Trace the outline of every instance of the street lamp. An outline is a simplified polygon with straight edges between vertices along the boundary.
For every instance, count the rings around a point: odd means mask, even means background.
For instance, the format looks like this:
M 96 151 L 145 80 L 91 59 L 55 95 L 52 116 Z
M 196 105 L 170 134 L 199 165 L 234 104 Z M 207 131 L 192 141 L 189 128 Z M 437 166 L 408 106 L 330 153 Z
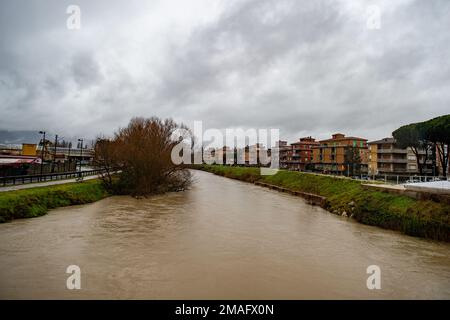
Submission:
M 80 164 L 79 169 L 81 175 L 82 156 L 83 148 L 83 141 L 85 140 L 81 139 L 78 139 L 78 142 L 81 142 L 80 148 L 81 146 L 80 157 Z
M 55 168 L 56 162 L 56 156 L 58 140 L 58 135 L 56 134 L 55 136 L 54 151 L 53 157 L 52 170 L 51 170 L 53 174 Z
M 45 139 L 46 132 L 44 131 L 38 131 L 40 132 L 38 133 L 43 135 L 42 143 L 41 156 L 41 161 L 40 180 L 42 179 L 43 171 L 44 155 Z
M 68 157 L 68 168 L 69 166 L 68 170 L 66 169 L 66 165 L 65 167 L 65 171 L 69 171 L 71 170 L 71 165 L 70 156 L 72 144 L 72 142 L 69 142 Z

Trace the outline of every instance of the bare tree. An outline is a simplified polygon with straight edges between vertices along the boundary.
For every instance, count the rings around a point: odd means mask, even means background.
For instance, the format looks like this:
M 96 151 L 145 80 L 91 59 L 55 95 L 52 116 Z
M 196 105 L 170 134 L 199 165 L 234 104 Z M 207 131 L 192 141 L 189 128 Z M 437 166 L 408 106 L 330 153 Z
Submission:
M 102 137 L 98 137 L 94 145 L 94 157 L 93 162 L 94 166 L 104 171 L 100 174 L 100 178 L 108 189 L 113 189 L 113 174 L 119 169 L 118 156 L 118 151 L 117 144 L 113 141 L 109 139 Z
M 186 129 L 183 125 L 179 125 L 170 119 L 163 120 L 153 117 L 148 119 L 140 118 L 133 118 L 127 127 L 119 129 L 112 140 L 98 139 L 95 148 L 96 153 L 95 160 L 97 167 L 105 169 L 103 177 L 104 183 L 117 193 L 136 195 L 145 195 L 170 191 L 177 191 L 186 189 L 191 181 L 190 173 L 184 165 L 173 163 L 171 157 L 172 149 L 180 142 L 173 139 L 173 134 L 179 129 Z M 116 176 L 112 172 L 117 172 Z

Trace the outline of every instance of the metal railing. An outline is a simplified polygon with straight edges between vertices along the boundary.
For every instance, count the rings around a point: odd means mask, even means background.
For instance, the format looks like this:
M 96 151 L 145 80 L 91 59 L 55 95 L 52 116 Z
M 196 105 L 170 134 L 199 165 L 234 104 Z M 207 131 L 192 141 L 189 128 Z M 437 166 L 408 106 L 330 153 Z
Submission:
M 382 163 L 397 163 L 406 164 L 408 163 L 408 159 L 404 158 L 405 159 L 397 158 L 379 158 L 378 157 L 377 162 Z
M 386 149 L 377 149 L 376 152 L 381 154 L 391 154 L 395 153 L 402 154 L 407 154 L 408 152 L 409 151 L 405 149 L 393 148 L 390 148 Z
M 24 184 L 38 182 L 44 182 L 56 180 L 61 180 L 82 177 L 94 175 L 102 173 L 105 170 L 99 169 L 94 170 L 78 171 L 65 172 L 61 173 L 52 173 L 40 175 L 26 175 L 14 176 L 0 177 L 0 186 L 8 186 L 20 184 Z
M 430 175 L 426 176 L 412 175 L 400 175 L 384 174 L 374 175 L 369 175 L 368 177 L 370 180 L 383 181 L 388 184 L 394 184 L 415 183 L 426 182 L 441 181 L 445 181 L 449 178 L 447 178 L 440 176 L 434 176 Z
M 317 175 L 333 176 L 332 177 L 364 181 L 368 182 L 373 181 L 383 182 L 387 184 L 394 184 L 417 183 L 423 182 L 444 181 L 450 181 L 450 177 L 446 177 L 429 175 L 425 176 L 413 175 L 406 175 L 384 174 L 378 174 L 374 175 L 366 172 L 349 176 L 345 175 L 345 172 L 341 172 L 341 174 L 326 173 L 306 170 L 301 173 L 307 173 Z M 297 171 L 290 168 L 279 168 L 284 170 L 293 171 Z

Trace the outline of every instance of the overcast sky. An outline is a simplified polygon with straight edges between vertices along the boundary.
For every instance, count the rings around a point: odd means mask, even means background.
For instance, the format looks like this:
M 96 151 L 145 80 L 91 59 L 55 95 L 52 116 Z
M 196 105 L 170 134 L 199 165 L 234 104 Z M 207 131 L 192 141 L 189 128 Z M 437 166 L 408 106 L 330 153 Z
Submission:
M 92 138 L 99 134 L 110 134 L 120 126 L 125 126 L 132 116 L 148 116 L 171 117 L 190 126 L 194 120 L 202 120 L 205 128 L 280 128 L 281 137 L 291 141 L 306 135 L 324 139 L 336 131 L 372 139 L 384 138 L 401 125 L 450 113 L 450 0 L 429 0 L 343 1 L 258 0 L 220 1 L 211 0 L 117 1 L 50 1 L 0 0 L 0 129 L 15 130 L 45 130 L 65 136 Z M 66 9 L 72 3 L 81 8 L 81 29 L 68 30 Z M 379 30 L 376 22 L 373 8 L 378 8 L 380 13 Z

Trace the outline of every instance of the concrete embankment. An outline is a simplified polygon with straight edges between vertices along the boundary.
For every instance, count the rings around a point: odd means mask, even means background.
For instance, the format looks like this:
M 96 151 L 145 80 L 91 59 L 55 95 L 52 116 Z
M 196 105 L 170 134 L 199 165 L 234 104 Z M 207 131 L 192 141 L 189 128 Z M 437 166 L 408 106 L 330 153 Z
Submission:
M 255 184 L 256 185 L 268 188 L 274 190 L 287 193 L 304 198 L 309 204 L 316 205 L 323 207 L 327 206 L 326 205 L 326 197 L 320 196 L 315 194 L 293 190 L 288 188 L 282 187 L 275 185 L 257 181 Z

